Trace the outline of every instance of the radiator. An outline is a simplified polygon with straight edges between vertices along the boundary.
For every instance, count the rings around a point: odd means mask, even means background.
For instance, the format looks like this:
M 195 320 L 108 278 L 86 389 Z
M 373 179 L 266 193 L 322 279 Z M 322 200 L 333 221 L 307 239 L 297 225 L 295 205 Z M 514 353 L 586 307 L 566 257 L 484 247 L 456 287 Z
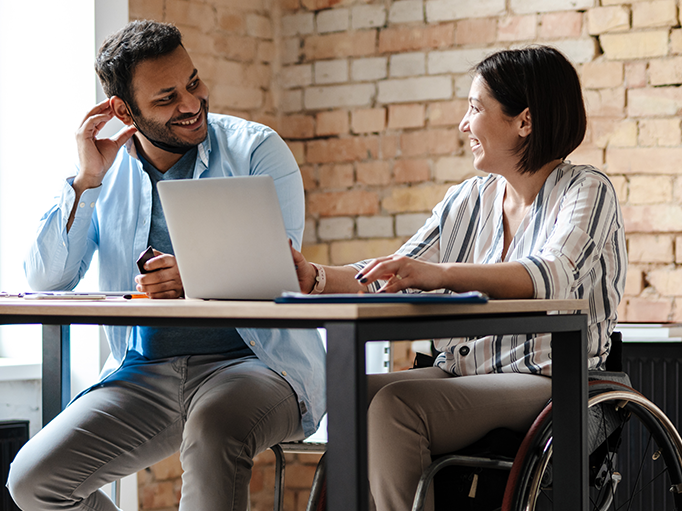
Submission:
M 633 387 L 661 408 L 679 431 L 682 425 L 682 342 L 623 342 L 624 371 L 628 373 Z M 643 490 L 630 510 L 651 511 L 674 510 L 673 503 L 666 484 L 665 478 L 661 477 L 650 487 Z M 628 467 L 624 472 L 624 478 L 621 484 L 625 484 L 631 489 L 639 469 L 638 464 L 628 456 L 629 452 L 641 453 L 641 444 L 647 440 L 638 427 L 626 431 L 623 440 L 628 448 L 621 451 L 625 454 L 619 463 L 626 463 Z M 643 468 L 642 480 L 650 480 L 654 475 L 654 463 L 649 459 Z
M 11 498 L 5 485 L 9 471 L 9 466 L 23 444 L 28 441 L 29 431 L 29 421 L 0 421 L 0 507 L 0 511 L 20 511 Z

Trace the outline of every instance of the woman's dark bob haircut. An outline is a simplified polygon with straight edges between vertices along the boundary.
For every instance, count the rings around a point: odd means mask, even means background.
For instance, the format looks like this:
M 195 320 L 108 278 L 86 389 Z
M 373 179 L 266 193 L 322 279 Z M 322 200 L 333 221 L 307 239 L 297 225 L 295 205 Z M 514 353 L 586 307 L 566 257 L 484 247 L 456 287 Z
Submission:
M 534 173 L 553 160 L 564 159 L 581 144 L 586 132 L 586 114 L 579 79 L 575 69 L 562 53 L 550 47 L 536 46 L 522 49 L 500 51 L 486 58 L 474 68 L 474 74 L 482 79 L 491 95 L 501 104 L 502 110 L 508 117 L 515 117 L 528 108 L 530 113 L 532 130 L 518 149 L 519 161 L 517 169 L 522 173 Z

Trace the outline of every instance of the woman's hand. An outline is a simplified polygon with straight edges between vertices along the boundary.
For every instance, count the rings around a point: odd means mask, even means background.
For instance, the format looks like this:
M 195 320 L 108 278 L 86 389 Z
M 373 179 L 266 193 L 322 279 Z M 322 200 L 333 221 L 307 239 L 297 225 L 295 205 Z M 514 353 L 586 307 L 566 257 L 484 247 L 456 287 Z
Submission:
M 146 293 L 151 298 L 179 298 L 184 297 L 184 290 L 175 257 L 170 254 L 164 254 L 154 249 L 154 257 L 148 260 L 143 267 L 151 273 L 140 274 L 135 277 L 137 291 Z
M 304 257 L 301 253 L 294 248 L 290 239 L 290 245 L 298 279 L 300 288 L 302 293 L 310 294 L 314 286 L 317 273 L 315 269 Z
M 377 292 L 398 292 L 407 288 L 412 288 L 427 291 L 447 287 L 445 283 L 446 265 L 419 261 L 399 254 L 375 259 L 368 264 L 356 277 L 361 284 L 370 284 L 377 280 L 384 280 L 388 281 Z

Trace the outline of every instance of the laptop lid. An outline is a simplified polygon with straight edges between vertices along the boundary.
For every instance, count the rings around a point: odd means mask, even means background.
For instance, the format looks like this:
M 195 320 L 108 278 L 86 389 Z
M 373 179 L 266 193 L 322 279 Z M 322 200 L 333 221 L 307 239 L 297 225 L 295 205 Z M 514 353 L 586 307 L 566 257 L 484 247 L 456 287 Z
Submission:
M 241 299 L 272 300 L 286 291 L 300 291 L 276 190 L 271 175 L 160 181 L 157 186 L 179 270 L 187 297 L 207 299 Z

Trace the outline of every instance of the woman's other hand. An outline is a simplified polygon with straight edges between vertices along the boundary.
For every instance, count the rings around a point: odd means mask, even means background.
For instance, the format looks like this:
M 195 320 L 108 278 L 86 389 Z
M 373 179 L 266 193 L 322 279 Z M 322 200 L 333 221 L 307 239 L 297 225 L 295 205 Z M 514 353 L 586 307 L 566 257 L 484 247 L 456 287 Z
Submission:
M 394 255 L 390 256 L 374 259 L 356 277 L 361 284 L 369 284 L 380 279 L 387 281 L 377 292 L 398 292 L 408 288 L 418 289 L 428 291 L 445 287 L 445 265 L 419 261 L 402 255 Z

